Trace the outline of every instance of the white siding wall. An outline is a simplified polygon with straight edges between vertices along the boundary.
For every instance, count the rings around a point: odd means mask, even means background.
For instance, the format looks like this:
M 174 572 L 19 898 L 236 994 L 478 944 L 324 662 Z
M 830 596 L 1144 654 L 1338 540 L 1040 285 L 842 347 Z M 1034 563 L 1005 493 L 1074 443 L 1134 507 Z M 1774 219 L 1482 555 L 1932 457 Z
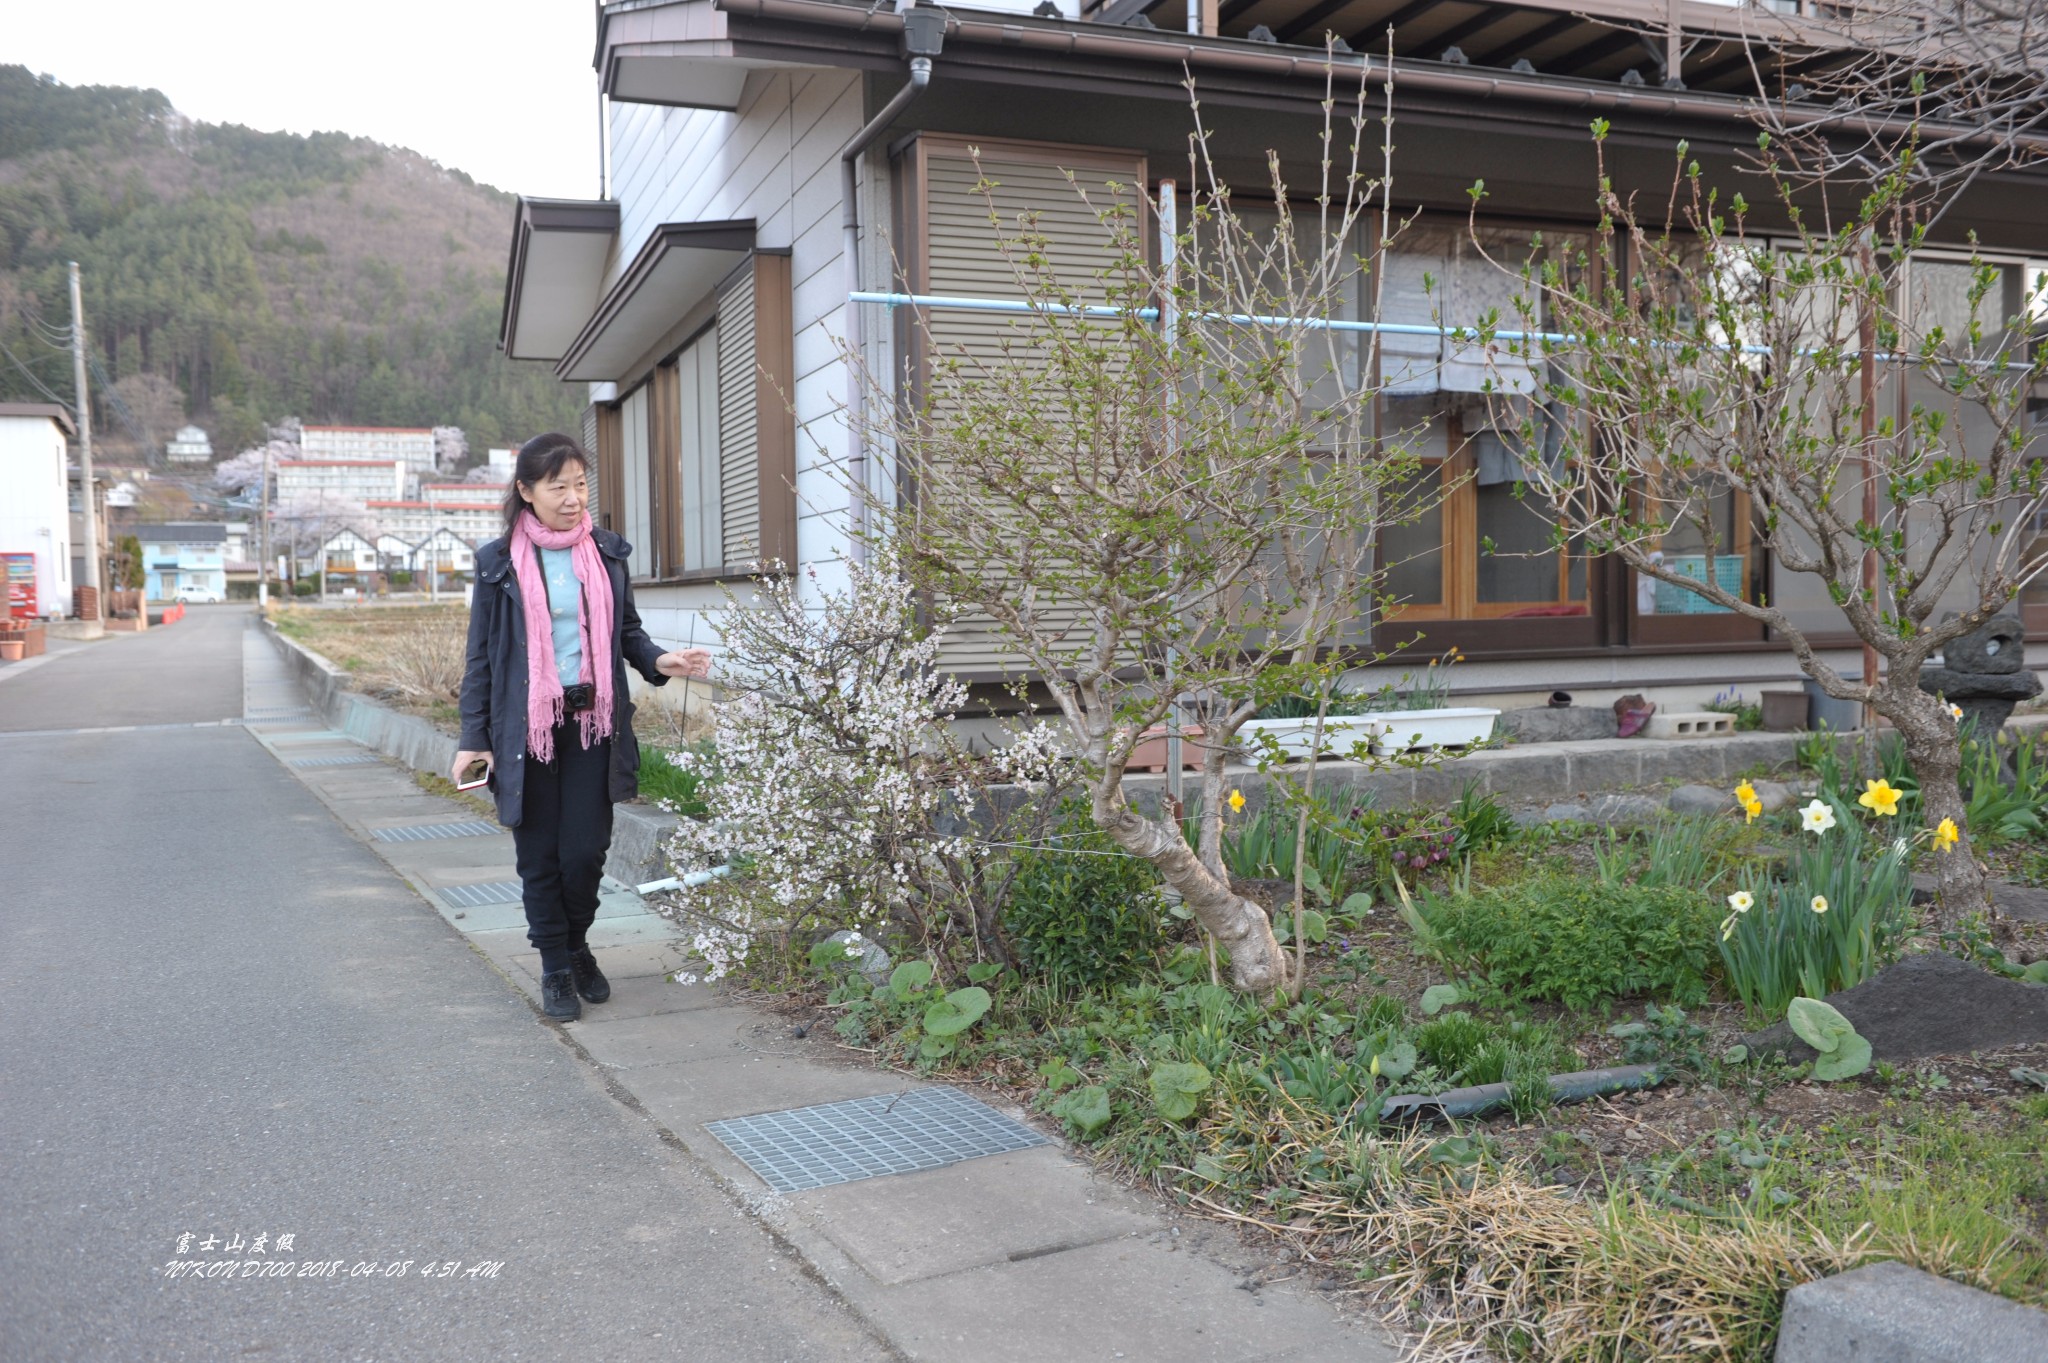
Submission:
M 863 122 L 860 76 L 842 71 L 758 73 L 749 79 L 737 113 L 611 104 L 612 185 L 621 207 L 620 241 L 603 286 L 609 289 L 659 223 L 754 219 L 761 247 L 791 249 L 797 434 L 798 556 L 806 562 L 835 561 L 844 551 L 845 492 L 832 466 L 845 458 L 845 429 L 838 415 L 848 388 L 836 345 L 845 332 L 845 277 L 841 257 L 839 152 Z M 712 618 L 725 602 L 722 590 L 710 587 L 649 588 L 636 593 L 636 603 L 650 634 L 659 642 L 716 644 Z M 886 176 L 872 176 L 861 207 L 870 281 L 880 278 L 873 260 L 887 261 L 886 247 L 869 226 L 887 223 Z M 868 154 L 871 165 L 884 165 L 887 151 L 879 146 Z M 868 329 L 883 330 L 879 309 Z
M 37 614 L 69 616 L 73 584 L 65 435 L 55 422 L 44 416 L 0 416 L 0 545 L 0 552 L 35 555 Z M 0 592 L 6 591 L 4 573 L 0 573 Z M 0 598 L 0 614 L 5 612 L 4 598 Z M 102 523 L 100 533 L 103 539 L 107 528 Z

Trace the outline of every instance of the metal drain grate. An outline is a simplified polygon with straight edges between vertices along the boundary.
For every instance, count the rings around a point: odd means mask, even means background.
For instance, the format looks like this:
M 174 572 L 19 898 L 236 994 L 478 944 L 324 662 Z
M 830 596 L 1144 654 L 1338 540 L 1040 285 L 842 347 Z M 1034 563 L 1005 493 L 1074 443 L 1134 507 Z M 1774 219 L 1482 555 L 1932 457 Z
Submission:
M 375 756 L 364 753 L 350 753 L 345 754 L 318 756 L 290 759 L 290 765 L 299 768 L 330 767 L 376 763 L 378 760 Z
M 523 893 L 520 881 L 435 887 L 434 893 L 451 905 L 466 908 L 520 902 Z
M 373 829 L 373 836 L 377 841 L 400 842 L 462 837 L 495 835 L 503 830 L 496 825 L 479 821 L 429 824 Z
M 793 1192 L 886 1175 L 936 1168 L 964 1160 L 1051 1143 L 1047 1138 L 955 1089 L 937 1087 L 707 1123 L 705 1127 L 775 1191 Z

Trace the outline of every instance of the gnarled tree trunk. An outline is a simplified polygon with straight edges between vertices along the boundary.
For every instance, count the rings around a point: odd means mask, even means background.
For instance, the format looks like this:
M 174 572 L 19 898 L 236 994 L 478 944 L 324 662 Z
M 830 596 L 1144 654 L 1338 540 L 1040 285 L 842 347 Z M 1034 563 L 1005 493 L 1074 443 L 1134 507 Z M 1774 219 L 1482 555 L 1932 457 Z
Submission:
M 1976 859 L 1966 823 L 1966 808 L 1960 787 L 1961 750 L 1955 722 L 1938 699 L 1918 689 L 1917 675 L 1908 675 L 1874 690 L 1871 707 L 1893 723 L 1899 732 L 1919 786 L 1923 821 L 1929 830 L 1938 828 L 1943 819 L 1952 820 L 1960 838 L 1951 849 L 1932 854 L 1937 882 L 1936 921 L 1941 928 L 1952 928 L 1973 912 L 1992 913 L 1987 871 Z

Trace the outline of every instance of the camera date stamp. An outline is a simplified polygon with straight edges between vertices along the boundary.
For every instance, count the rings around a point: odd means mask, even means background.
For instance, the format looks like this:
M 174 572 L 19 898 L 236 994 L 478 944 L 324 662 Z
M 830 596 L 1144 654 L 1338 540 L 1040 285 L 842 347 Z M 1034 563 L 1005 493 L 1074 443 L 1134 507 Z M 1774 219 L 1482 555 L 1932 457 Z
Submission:
M 230 1279 L 353 1280 L 358 1279 L 497 1280 L 505 1267 L 504 1261 L 406 1258 L 357 1260 L 303 1258 L 297 1249 L 295 1231 L 273 1235 L 266 1231 L 249 1237 L 238 1232 L 227 1236 L 186 1232 L 177 1238 L 173 1256 L 153 1271 L 165 1279 Z

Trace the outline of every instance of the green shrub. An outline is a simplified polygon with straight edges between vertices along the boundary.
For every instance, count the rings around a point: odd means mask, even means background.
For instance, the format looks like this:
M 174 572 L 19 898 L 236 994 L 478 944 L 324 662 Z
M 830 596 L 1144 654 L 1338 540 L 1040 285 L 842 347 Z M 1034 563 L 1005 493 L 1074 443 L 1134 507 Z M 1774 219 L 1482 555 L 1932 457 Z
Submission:
M 1481 975 L 1510 996 L 1588 1010 L 1614 998 L 1641 995 L 1690 1004 L 1705 1000 L 1715 918 L 1712 900 L 1695 888 L 1615 885 L 1548 872 L 1522 882 L 1446 897 L 1431 897 L 1421 908 L 1433 951 L 1452 969 Z
M 1063 816 L 1053 846 L 1020 852 L 1014 861 L 1014 878 L 1004 915 L 1004 927 L 1031 973 L 1058 987 L 1107 985 L 1129 977 L 1154 960 L 1162 939 L 1157 896 L 1158 875 L 1148 863 L 1125 854 L 1077 808 Z

